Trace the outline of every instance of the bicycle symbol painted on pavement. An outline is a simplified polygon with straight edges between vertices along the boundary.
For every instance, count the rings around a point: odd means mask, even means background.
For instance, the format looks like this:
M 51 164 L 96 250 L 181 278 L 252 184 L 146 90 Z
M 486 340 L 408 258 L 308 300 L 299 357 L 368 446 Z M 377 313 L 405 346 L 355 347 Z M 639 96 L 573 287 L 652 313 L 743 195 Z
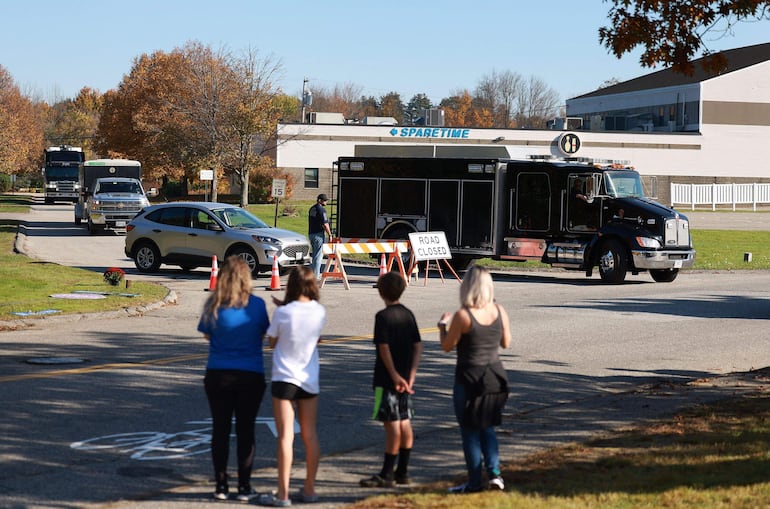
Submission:
M 174 433 L 158 432 L 152 431 L 114 434 L 75 442 L 69 446 L 73 449 L 86 451 L 116 449 L 122 453 L 131 453 L 130 459 L 141 460 L 159 460 L 183 458 L 210 452 L 211 434 L 211 418 L 200 421 L 188 421 L 187 425 L 205 425 L 206 427 Z M 255 423 L 267 426 L 271 433 L 277 437 L 277 431 L 273 418 L 256 417 Z M 299 433 L 299 424 L 295 421 L 295 433 Z

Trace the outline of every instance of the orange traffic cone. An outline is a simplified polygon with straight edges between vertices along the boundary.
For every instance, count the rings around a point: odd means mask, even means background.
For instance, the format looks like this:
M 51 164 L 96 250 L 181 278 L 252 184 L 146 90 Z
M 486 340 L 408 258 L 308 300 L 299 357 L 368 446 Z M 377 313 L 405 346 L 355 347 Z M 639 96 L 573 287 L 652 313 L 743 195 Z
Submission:
M 381 255 L 379 267 L 379 276 L 380 276 L 384 275 L 387 271 L 386 262 L 386 258 L 384 253 L 381 254 Z
M 267 290 L 276 291 L 281 290 L 280 281 L 279 267 L 278 265 L 277 256 L 273 256 L 273 261 L 271 275 L 271 283 Z
M 384 252 L 381 256 L 380 260 L 379 269 L 378 282 L 380 277 L 387 273 L 386 260 Z M 378 288 L 378 285 L 376 281 L 372 288 Z
M 216 290 L 218 274 L 218 268 L 217 259 L 216 255 L 212 255 L 212 264 L 210 277 L 209 286 L 205 291 L 212 291 Z

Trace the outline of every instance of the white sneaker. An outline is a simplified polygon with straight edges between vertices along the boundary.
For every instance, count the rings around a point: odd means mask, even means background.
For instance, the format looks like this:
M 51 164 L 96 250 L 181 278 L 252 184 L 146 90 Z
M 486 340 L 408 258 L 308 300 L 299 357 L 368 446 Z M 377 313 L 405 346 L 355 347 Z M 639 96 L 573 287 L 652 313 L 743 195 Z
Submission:
M 504 480 L 499 476 L 495 476 L 488 481 L 488 489 L 493 490 L 499 490 L 501 491 L 505 489 L 505 487 Z

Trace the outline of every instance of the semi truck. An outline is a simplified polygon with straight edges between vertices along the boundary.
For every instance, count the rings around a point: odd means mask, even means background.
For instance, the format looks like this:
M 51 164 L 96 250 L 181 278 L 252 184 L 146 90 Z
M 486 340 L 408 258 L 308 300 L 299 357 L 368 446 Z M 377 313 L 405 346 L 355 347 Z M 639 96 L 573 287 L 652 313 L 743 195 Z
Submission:
M 141 182 L 142 167 L 138 161 L 123 159 L 98 159 L 83 162 L 79 168 L 79 183 L 81 191 L 74 213 L 74 223 L 79 226 L 85 220 L 89 233 L 93 234 L 100 230 L 114 230 L 125 231 L 126 224 L 144 207 L 149 205 L 148 193 L 144 191 Z
M 79 165 L 85 161 L 85 155 L 81 147 L 75 147 L 66 145 L 48 147 L 44 151 L 44 165 L 41 171 L 45 184 L 44 198 L 45 204 L 51 204 L 57 201 L 77 202 L 79 198 L 79 186 L 78 177 Z
M 335 183 L 332 191 L 333 215 L 337 236 L 349 239 L 407 239 L 410 232 L 443 231 L 447 238 L 454 268 L 463 269 L 475 259 L 484 257 L 513 261 L 536 260 L 554 267 L 583 271 L 589 278 L 597 268 L 603 283 L 621 284 L 629 273 L 649 272 L 655 282 L 672 282 L 681 269 L 691 267 L 695 259 L 687 217 L 645 196 L 640 175 L 626 163 L 571 158 L 558 160 L 543 156 L 525 160 L 488 158 L 341 157 L 334 163 Z

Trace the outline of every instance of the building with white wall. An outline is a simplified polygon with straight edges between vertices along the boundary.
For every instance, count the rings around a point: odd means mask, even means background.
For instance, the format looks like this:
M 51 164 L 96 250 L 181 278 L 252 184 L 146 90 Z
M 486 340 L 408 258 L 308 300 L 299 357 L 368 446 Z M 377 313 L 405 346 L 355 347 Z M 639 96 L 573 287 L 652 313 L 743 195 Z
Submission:
M 570 156 L 627 161 L 641 173 L 650 193 L 664 203 L 668 201 L 669 183 L 717 183 L 770 182 L 770 47 L 770 43 L 726 51 L 727 66 L 716 75 L 706 75 L 696 60 L 694 76 L 684 76 L 667 69 L 567 100 L 567 116 L 583 118 L 582 128 L 570 131 L 458 128 L 447 127 L 316 124 L 278 124 L 277 168 L 294 176 L 294 198 L 313 199 L 320 192 L 332 194 L 332 165 L 339 157 L 360 155 L 479 156 L 526 158 L 532 155 Z

